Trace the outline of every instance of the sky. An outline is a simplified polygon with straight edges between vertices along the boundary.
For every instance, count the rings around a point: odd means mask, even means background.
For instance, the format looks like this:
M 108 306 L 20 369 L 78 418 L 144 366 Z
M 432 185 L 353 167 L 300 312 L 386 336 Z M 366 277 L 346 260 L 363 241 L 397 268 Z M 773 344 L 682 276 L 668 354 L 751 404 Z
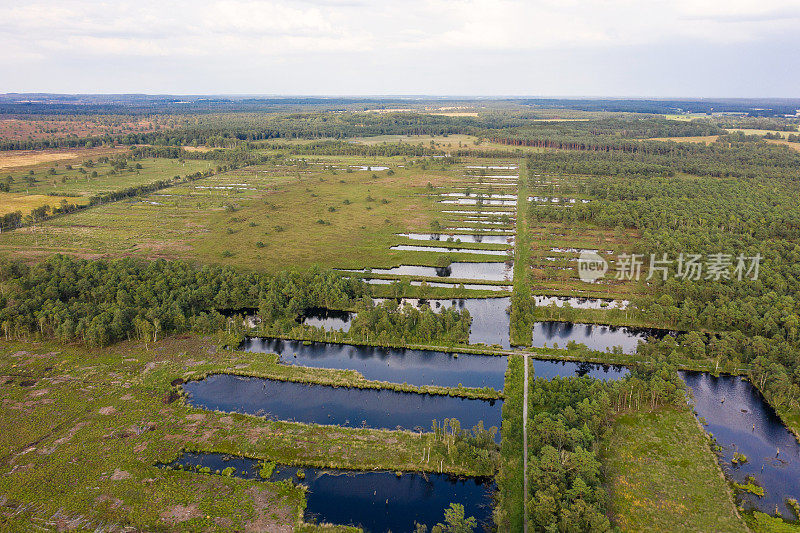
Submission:
M 164 1 L 0 0 L 0 92 L 200 94 L 540 96 L 690 97 L 800 97 L 800 0 L 286 0 L 168 0 Z

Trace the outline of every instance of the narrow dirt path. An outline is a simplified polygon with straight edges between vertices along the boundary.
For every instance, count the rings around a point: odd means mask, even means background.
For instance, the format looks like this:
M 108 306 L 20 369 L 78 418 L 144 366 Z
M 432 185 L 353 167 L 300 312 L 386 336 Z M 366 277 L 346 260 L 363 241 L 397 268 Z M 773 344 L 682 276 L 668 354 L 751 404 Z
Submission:
M 528 459 L 527 432 L 528 410 L 528 385 L 529 381 L 528 358 L 528 354 L 524 353 L 524 377 L 523 400 L 523 407 L 522 412 L 523 422 L 523 532 L 527 533 L 528 529 L 528 523 L 527 519 L 528 513 L 527 507 L 528 487 L 527 471 Z

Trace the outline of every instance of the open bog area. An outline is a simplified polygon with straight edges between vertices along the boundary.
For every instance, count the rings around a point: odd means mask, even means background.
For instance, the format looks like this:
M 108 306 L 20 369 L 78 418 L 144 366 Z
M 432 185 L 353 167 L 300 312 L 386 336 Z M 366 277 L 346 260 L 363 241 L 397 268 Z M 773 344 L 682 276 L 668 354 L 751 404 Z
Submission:
M 796 266 L 800 257 L 800 132 L 793 99 L 688 100 L 389 97 L 189 96 L 0 94 L 0 531 L 194 531 L 399 533 L 713 531 L 792 532 L 800 530 L 800 284 Z M 329 3 L 304 14 L 309 26 L 294 30 L 292 1 L 280 10 L 282 45 L 263 41 L 277 15 L 256 17 L 252 40 L 267 50 L 307 46 L 308 33 L 326 32 Z M 210 36 L 226 31 L 234 4 L 216 7 L 212 32 L 188 12 L 186 23 Z

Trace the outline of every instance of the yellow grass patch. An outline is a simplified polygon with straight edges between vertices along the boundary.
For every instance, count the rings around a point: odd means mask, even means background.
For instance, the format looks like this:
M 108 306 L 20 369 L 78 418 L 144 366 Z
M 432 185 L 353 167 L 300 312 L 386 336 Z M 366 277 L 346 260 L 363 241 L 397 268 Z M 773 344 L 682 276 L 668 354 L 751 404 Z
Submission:
M 439 115 L 451 117 L 477 117 L 479 113 L 475 112 L 435 112 L 437 113 L 430 113 L 434 115 Z
M 212 150 L 213 149 L 205 146 L 196 146 L 198 147 L 190 146 L 184 146 L 182 147 L 185 151 L 190 152 L 208 152 Z
M 778 131 L 758 129 L 736 128 L 730 128 L 725 131 L 732 132 L 741 132 L 748 135 L 757 135 L 762 136 L 768 133 L 774 134 L 776 133 L 780 134 L 783 138 L 787 138 L 791 134 L 797 134 L 797 132 Z
M 60 206 L 62 199 L 66 199 L 70 203 L 80 203 L 79 199 L 58 196 L 38 195 L 21 195 L 18 193 L 0 193 L 0 215 L 4 215 L 16 211 L 20 211 L 25 215 L 31 212 L 30 211 L 43 205 Z
M 708 144 L 714 142 L 718 139 L 718 135 L 711 135 L 707 136 L 683 137 L 671 137 L 651 138 L 646 140 L 663 141 L 688 142 L 701 143 Z
M 76 160 L 101 156 L 102 155 L 108 155 L 118 151 L 127 151 L 127 147 L 114 148 L 104 147 L 91 149 L 49 150 L 30 150 L 8 151 L 0 152 L 0 169 L 12 169 L 36 166 L 51 163 Z
M 772 144 L 783 145 L 784 145 L 796 150 L 800 151 L 800 143 L 795 142 L 791 142 L 784 140 L 776 140 L 772 139 L 774 140 L 768 140 L 766 141 Z

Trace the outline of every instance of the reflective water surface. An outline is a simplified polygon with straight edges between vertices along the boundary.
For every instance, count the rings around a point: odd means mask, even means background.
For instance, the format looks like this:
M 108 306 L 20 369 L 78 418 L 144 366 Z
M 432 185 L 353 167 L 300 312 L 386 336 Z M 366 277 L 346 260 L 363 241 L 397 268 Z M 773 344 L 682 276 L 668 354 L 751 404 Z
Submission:
M 532 347 L 552 347 L 556 344 L 563 349 L 571 341 L 585 345 L 590 349 L 600 351 L 608 351 L 617 346 L 621 346 L 624 353 L 634 353 L 639 342 L 643 342 L 650 336 L 663 337 L 668 331 L 645 328 L 617 327 L 612 326 L 554 321 L 543 321 L 534 323 Z
M 456 354 L 436 351 L 349 345 L 343 344 L 295 341 L 269 338 L 253 338 L 245 338 L 239 349 L 243 351 L 280 354 L 283 363 L 301 366 L 355 370 L 362 374 L 366 379 L 399 383 L 407 383 L 418 386 L 431 385 L 456 387 L 460 384 L 466 387 L 490 387 L 502 391 L 507 363 L 506 356 L 491 356 L 468 354 Z
M 727 475 L 738 483 L 745 484 L 747 476 L 753 476 L 765 493 L 763 499 L 748 493 L 741 494 L 740 499 L 746 509 L 754 508 L 773 515 L 777 507 L 785 518 L 794 520 L 795 516 L 786 504 L 786 498 L 800 499 L 800 445 L 761 394 L 750 382 L 736 376 L 723 375 L 716 377 L 707 373 L 681 371 L 681 376 L 691 389 L 695 411 L 708 422 L 704 429 L 715 436 L 718 445 L 722 447 L 720 462 Z M 732 463 L 734 452 L 745 454 L 747 462 Z
M 413 531 L 415 521 L 430 527 L 444 520 L 444 510 L 453 502 L 464 506 L 466 516 L 476 517 L 482 532 L 491 526 L 492 502 L 495 485 L 490 479 L 474 478 L 458 478 L 444 474 L 424 473 L 403 473 L 400 477 L 394 472 L 374 472 L 334 469 L 322 469 L 277 465 L 268 481 L 287 480 L 308 487 L 304 517 L 306 522 L 359 526 L 368 532 L 381 533 L 388 531 L 407 532 Z M 169 465 L 174 468 L 180 466 L 187 471 L 207 467 L 212 473 L 231 467 L 237 469 L 233 475 L 246 479 L 260 480 L 258 460 L 216 453 L 186 453 Z M 297 474 L 301 471 L 302 480 Z
M 434 419 L 441 422 L 446 418 L 458 418 L 463 428 L 472 428 L 482 421 L 487 429 L 493 426 L 500 429 L 502 401 L 473 400 L 455 397 L 400 392 L 389 390 L 336 387 L 221 374 L 215 374 L 198 381 L 192 381 L 183 385 L 190 405 L 204 409 L 243 413 L 294 422 L 385 429 L 429 430 Z

